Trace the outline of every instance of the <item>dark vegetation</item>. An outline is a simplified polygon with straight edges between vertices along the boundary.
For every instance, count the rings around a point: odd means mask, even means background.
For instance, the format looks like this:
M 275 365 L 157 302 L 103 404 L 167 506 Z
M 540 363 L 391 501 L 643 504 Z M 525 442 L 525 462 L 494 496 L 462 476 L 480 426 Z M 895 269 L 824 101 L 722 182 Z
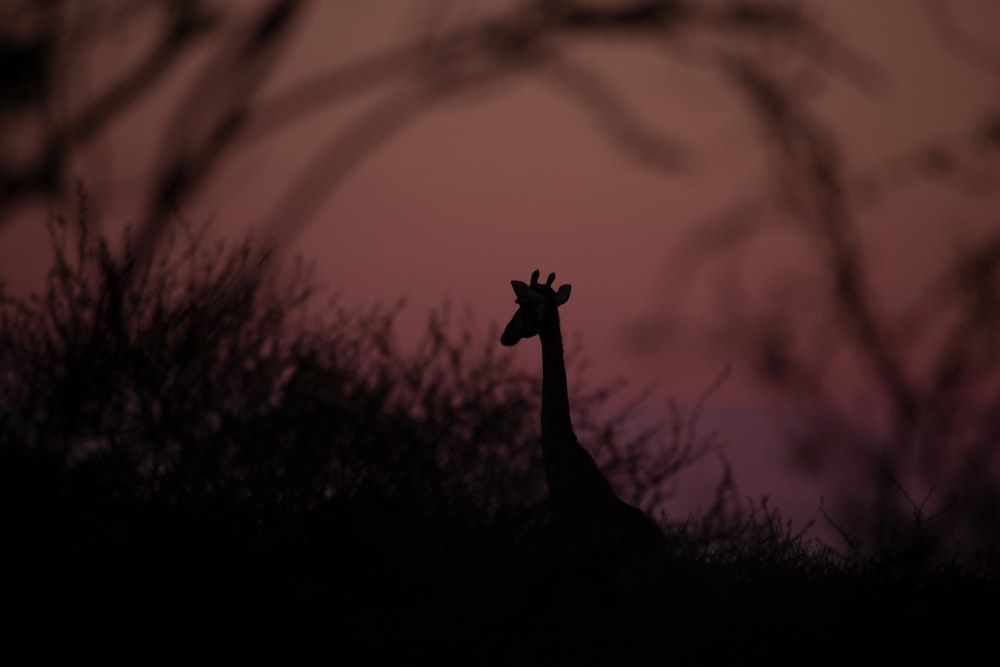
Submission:
M 445 308 L 431 316 L 419 350 L 402 355 L 394 338 L 392 308 L 345 312 L 335 302 L 320 308 L 305 268 L 282 272 L 253 243 L 209 249 L 188 226 L 148 264 L 112 258 L 104 239 L 91 235 L 83 196 L 75 220 L 51 223 L 54 260 L 45 291 L 25 298 L 4 294 L 0 309 L 0 465 L 5 552 L 4 623 L 12 650 L 23 648 L 38 660 L 161 663 L 317 656 L 335 662 L 362 648 L 369 657 L 454 658 L 468 664 L 529 664 L 653 654 L 683 664 L 727 659 L 791 662 L 800 641 L 830 660 L 874 640 L 900 657 L 947 645 L 955 651 L 997 651 L 991 632 L 998 586 L 986 564 L 964 561 L 904 563 L 823 548 L 763 501 L 734 503 L 724 478 L 717 505 L 692 518 L 660 516 L 671 546 L 656 559 L 619 575 L 589 563 L 566 563 L 546 537 L 545 496 L 537 443 L 538 379 L 513 368 L 496 339 Z M 715 444 L 689 437 L 690 428 L 669 428 L 632 439 L 619 426 L 629 415 L 595 418 L 611 394 L 577 387 L 580 438 L 607 451 L 607 472 L 627 497 L 658 497 L 627 486 L 639 467 L 664 471 L 643 483 L 659 488 Z

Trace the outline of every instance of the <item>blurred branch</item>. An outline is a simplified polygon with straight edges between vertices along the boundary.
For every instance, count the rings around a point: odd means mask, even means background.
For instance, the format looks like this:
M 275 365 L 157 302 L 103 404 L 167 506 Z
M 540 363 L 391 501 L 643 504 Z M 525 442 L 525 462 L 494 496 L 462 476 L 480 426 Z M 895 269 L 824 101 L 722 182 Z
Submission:
M 842 179 L 840 161 L 832 136 L 797 101 L 797 97 L 765 72 L 742 61 L 730 61 L 728 69 L 735 82 L 742 87 L 778 154 L 777 168 L 783 179 L 782 192 L 786 204 L 821 244 L 820 249 L 832 281 L 833 301 L 857 343 L 857 349 L 866 359 L 894 406 L 898 445 L 905 446 L 908 438 L 906 434 L 913 422 L 919 399 L 892 349 L 875 305 L 871 301 L 872 295 L 854 219 L 848 207 Z
M 103 94 L 82 110 L 76 120 L 68 123 L 67 128 L 53 139 L 54 148 L 70 144 L 83 145 L 163 78 L 195 40 L 209 31 L 213 25 L 211 18 L 193 11 L 194 5 L 181 3 L 182 10 L 171 17 L 163 31 L 158 44 L 152 48 L 146 58 L 137 64 L 132 71 L 124 75 Z
M 39 195 L 59 195 L 63 189 L 67 163 L 73 150 L 84 145 L 162 80 L 194 42 L 214 27 L 214 21 L 202 9 L 198 1 L 162 4 L 168 15 L 156 44 L 143 59 L 76 115 L 46 136 L 35 153 L 25 164 L 0 163 L 0 227 L 4 217 L 14 205 L 27 198 Z M 15 141 L 16 137 L 2 135 L 18 131 L 18 120 L 12 116 L 24 104 L 37 113 L 43 113 L 55 91 L 49 88 L 62 79 L 55 69 L 60 60 L 56 44 L 64 27 L 58 8 L 47 13 L 21 2 L 22 19 L 31 24 L 31 17 L 41 24 L 34 39 L 12 32 L 0 35 L 0 66 L 4 70 L 0 99 L 0 140 Z
M 713 40 L 732 40 L 763 49 L 781 48 L 801 53 L 827 67 L 832 64 L 853 75 L 868 71 L 859 59 L 832 39 L 797 5 L 747 0 L 719 5 L 681 0 L 665 0 L 599 5 L 571 0 L 541 0 L 520 3 L 481 20 L 449 29 L 430 29 L 406 45 L 324 72 L 268 99 L 257 99 L 258 91 L 276 65 L 283 45 L 295 37 L 294 28 L 307 0 L 272 0 L 263 5 L 249 29 L 222 37 L 226 16 L 207 14 L 199 1 L 166 6 L 172 11 L 157 43 L 136 66 L 54 134 L 31 168 L 0 171 L 0 214 L 27 197 L 61 193 L 70 153 L 100 133 L 168 74 L 195 42 L 194 37 L 212 32 L 219 36 L 218 52 L 197 75 L 165 132 L 154 185 L 137 239 L 137 254 L 144 257 L 161 236 L 173 210 L 198 191 L 234 150 L 262 139 L 316 111 L 403 80 L 423 87 L 423 104 L 500 79 L 500 75 L 536 70 L 597 120 L 597 128 L 637 161 L 658 168 L 675 169 L 685 156 L 678 144 L 649 130 L 602 75 L 569 59 L 571 47 L 585 40 L 616 38 L 649 40 L 657 46 L 701 36 L 711 52 Z M 343 135 L 359 130 L 354 124 L 333 131 L 343 139 L 331 139 L 309 166 L 328 166 L 338 145 L 348 152 L 325 184 L 318 176 L 299 178 L 293 186 L 297 195 L 312 187 L 308 200 L 318 201 L 366 153 L 410 122 L 401 111 L 391 123 L 380 111 L 386 137 L 377 137 L 376 123 L 364 128 L 365 141 L 354 141 Z M 302 209 L 303 216 L 315 210 L 315 203 Z
M 142 226 L 136 239 L 136 252 L 141 262 L 146 260 L 167 224 L 174 209 L 200 187 L 227 151 L 240 137 L 255 94 L 266 80 L 266 74 L 275 64 L 280 50 L 292 36 L 291 28 L 304 5 L 304 0 L 273 0 L 259 15 L 252 27 L 238 40 L 224 46 L 216 60 L 208 66 L 194 82 L 163 138 L 164 151 L 160 163 L 160 174 Z
M 367 156 L 439 101 L 440 97 L 422 86 L 411 86 L 401 92 L 385 96 L 383 100 L 369 106 L 341 131 L 334 134 L 302 168 L 297 177 L 285 191 L 270 213 L 263 221 L 263 239 L 266 244 L 281 247 L 305 228 L 313 214 L 331 191 L 339 186 Z
M 971 65 L 991 73 L 995 77 L 1000 79 L 1000 50 L 975 39 L 969 34 L 961 29 L 955 20 L 952 10 L 948 7 L 949 3 L 942 0 L 921 0 L 921 5 L 927 17 L 929 26 L 937 32 L 943 43 L 950 47 L 955 54 Z
M 617 94 L 604 78 L 594 70 L 568 60 L 553 58 L 542 71 L 545 76 L 593 116 L 598 129 L 618 145 L 622 151 L 647 166 L 668 171 L 676 171 L 685 161 L 686 152 L 680 143 L 665 138 L 647 128 L 622 101 L 621 96 Z

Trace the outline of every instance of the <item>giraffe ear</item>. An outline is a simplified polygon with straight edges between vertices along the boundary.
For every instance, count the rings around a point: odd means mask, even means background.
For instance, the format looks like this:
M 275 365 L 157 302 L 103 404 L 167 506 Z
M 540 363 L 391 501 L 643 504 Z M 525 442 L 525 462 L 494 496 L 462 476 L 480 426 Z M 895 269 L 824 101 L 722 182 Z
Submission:
M 518 298 L 522 298 L 529 297 L 529 295 L 533 295 L 533 293 L 525 282 L 517 280 L 512 280 L 511 283 L 513 290 Z
M 557 305 L 561 305 L 568 301 L 570 295 L 571 289 L 571 284 L 563 284 L 559 289 L 556 294 L 556 301 Z

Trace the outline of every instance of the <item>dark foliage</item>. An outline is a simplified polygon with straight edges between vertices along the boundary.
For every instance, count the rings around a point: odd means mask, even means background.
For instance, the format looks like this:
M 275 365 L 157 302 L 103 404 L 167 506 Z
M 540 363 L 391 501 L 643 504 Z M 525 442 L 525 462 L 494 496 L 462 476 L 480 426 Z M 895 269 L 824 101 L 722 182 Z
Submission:
M 742 509 L 726 498 L 733 485 L 720 484 L 719 503 L 704 516 L 665 526 L 670 548 L 653 560 L 613 574 L 576 561 L 570 568 L 546 539 L 544 493 L 537 442 L 538 381 L 511 367 L 492 332 L 483 337 L 446 307 L 431 315 L 422 345 L 406 356 L 393 339 L 393 308 L 315 313 L 308 272 L 300 266 L 284 278 L 252 243 L 211 249 L 185 225 L 148 266 L 136 262 L 126 233 L 123 259 L 114 259 L 104 239 L 91 235 L 83 196 L 76 220 L 51 223 L 54 260 L 45 292 L 25 298 L 4 294 L 0 308 L 0 509 L 9 559 L 3 589 L 8 646 L 66 662 L 121 661 L 133 664 L 324 656 L 334 661 L 360 649 L 370 658 L 450 659 L 487 664 L 585 662 L 667 654 L 683 662 L 782 657 L 781 632 L 845 653 L 864 640 L 921 632 L 966 637 L 971 648 L 986 646 L 975 630 L 989 619 L 974 610 L 997 593 L 996 580 L 955 566 L 913 572 L 816 548 L 765 502 Z M 614 391 L 578 389 L 581 436 L 601 444 L 611 479 L 659 485 L 715 446 L 693 438 L 691 424 L 669 427 L 659 447 L 650 432 L 628 440 L 621 427 L 629 409 L 605 422 L 593 416 Z

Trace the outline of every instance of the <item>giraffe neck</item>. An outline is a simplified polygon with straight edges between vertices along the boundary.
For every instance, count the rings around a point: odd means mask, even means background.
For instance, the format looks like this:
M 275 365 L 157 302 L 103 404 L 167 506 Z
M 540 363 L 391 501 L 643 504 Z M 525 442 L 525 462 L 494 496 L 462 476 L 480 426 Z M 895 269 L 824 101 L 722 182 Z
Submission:
M 546 479 L 553 512 L 562 518 L 585 516 L 587 512 L 616 500 L 613 490 L 588 452 L 579 444 L 571 423 L 564 353 L 558 315 L 552 313 L 542 321 L 539 331 L 543 360 L 541 420 L 542 450 Z
M 568 387 L 560 325 L 557 311 L 553 310 L 540 324 L 539 336 L 542 349 L 542 389 L 541 426 L 543 447 L 550 448 L 553 443 L 576 439 L 572 427 L 569 408 Z
M 542 378 L 541 431 L 543 463 L 553 513 L 563 518 L 585 517 L 588 513 L 617 501 L 617 496 L 589 453 L 579 444 L 571 423 L 564 353 L 558 315 L 553 312 L 541 322 L 539 330 L 543 361 Z

